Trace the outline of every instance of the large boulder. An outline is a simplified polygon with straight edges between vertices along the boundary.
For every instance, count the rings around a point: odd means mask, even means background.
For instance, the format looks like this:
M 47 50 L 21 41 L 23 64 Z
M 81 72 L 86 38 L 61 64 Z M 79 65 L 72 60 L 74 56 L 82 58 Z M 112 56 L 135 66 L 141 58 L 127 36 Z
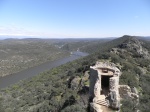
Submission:
M 134 99 L 138 99 L 139 97 L 137 90 L 136 90 L 134 86 L 134 92 L 132 92 L 130 87 L 127 85 L 119 85 L 119 93 L 121 98 L 126 99 L 130 99 L 130 98 Z
M 71 87 L 74 91 L 75 90 L 79 89 L 79 87 L 81 83 L 81 78 L 78 76 L 76 76 L 71 82 Z

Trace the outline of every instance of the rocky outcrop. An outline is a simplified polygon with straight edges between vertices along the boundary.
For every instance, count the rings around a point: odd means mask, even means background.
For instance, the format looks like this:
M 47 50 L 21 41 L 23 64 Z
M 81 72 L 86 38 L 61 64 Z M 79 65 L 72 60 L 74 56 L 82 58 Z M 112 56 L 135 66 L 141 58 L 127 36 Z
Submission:
M 136 112 L 140 112 L 139 111 L 137 107 L 139 104 L 139 97 L 137 89 L 135 87 L 131 88 L 127 85 L 119 85 L 119 90 L 120 98 L 124 100 L 132 101 L 134 104 L 134 110 L 135 108 Z
M 70 85 L 69 88 L 71 88 L 71 89 L 80 91 L 81 89 L 85 87 L 89 88 L 89 71 L 86 71 L 82 77 L 77 76 L 73 77 L 70 77 L 70 79 L 68 79 L 68 85 Z
M 76 77 L 72 79 L 71 83 L 71 87 L 73 90 L 77 90 L 79 87 L 81 83 L 81 78 L 78 76 L 76 76 Z
M 119 48 L 124 49 L 126 48 L 132 50 L 138 54 L 142 57 L 146 59 L 150 59 L 150 55 L 147 49 L 143 47 L 143 45 L 144 43 L 135 37 L 129 37 L 127 36 L 128 39 L 123 43 L 118 46 Z M 113 47 L 112 52 L 116 53 L 118 51 L 116 50 L 118 49 L 114 48 Z
M 121 98 L 125 99 L 129 99 L 138 100 L 139 98 L 138 92 L 135 87 L 134 87 L 131 92 L 131 88 L 127 85 L 119 85 L 119 93 Z M 133 92 L 132 93 L 132 91 L 133 91 Z

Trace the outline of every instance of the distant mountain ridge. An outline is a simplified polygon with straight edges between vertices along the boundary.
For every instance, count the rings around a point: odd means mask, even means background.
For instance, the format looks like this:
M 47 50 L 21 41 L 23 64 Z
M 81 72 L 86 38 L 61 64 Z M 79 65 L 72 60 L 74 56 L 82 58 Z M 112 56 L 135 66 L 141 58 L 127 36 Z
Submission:
M 116 47 L 121 44 L 125 42 L 130 40 L 131 39 L 141 39 L 138 41 L 142 41 L 142 37 L 140 36 L 135 36 L 125 35 L 119 38 L 116 38 L 112 40 L 108 40 L 108 41 L 101 43 L 97 43 L 90 45 L 88 45 L 82 48 L 81 50 L 85 52 L 92 53 L 97 52 L 101 52 L 106 51 L 114 47 Z

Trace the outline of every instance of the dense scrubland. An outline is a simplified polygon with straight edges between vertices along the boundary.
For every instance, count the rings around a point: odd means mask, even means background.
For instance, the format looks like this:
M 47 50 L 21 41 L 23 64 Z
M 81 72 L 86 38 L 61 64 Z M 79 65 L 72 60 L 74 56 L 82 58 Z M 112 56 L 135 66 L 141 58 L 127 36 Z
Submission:
M 1 40 L 0 43 L 0 72 L 1 70 L 0 76 L 4 76 L 12 74 L 28 68 L 35 66 L 47 61 L 52 61 L 65 56 L 69 55 L 69 52 L 65 51 L 62 51 L 62 50 L 58 48 L 53 45 L 53 42 L 44 40 L 36 39 L 7 39 L 5 40 Z
M 80 50 L 85 51 L 92 54 L 88 56 L 66 64 L 43 73 L 30 79 L 22 81 L 16 84 L 4 89 L 0 91 L 0 112 L 61 112 L 59 111 L 66 112 L 80 112 L 89 111 L 88 95 L 89 79 L 88 81 L 89 75 L 89 67 L 95 64 L 95 62 L 99 60 L 102 61 L 110 61 L 116 64 L 119 69 L 121 69 L 122 73 L 120 80 L 120 84 L 128 84 L 131 88 L 135 87 L 138 91 L 139 95 L 139 101 L 138 105 L 131 99 L 123 99 L 122 101 L 121 112 L 133 112 L 138 109 L 142 112 L 148 112 L 150 109 L 149 104 L 150 106 L 150 87 L 149 89 L 150 81 L 150 45 L 149 41 L 143 40 L 138 37 L 129 36 L 125 35 L 126 36 L 102 43 L 98 43 L 90 44 L 81 48 Z M 67 45 L 74 45 L 72 42 Z
M 88 44 L 96 42 L 98 40 L 99 43 L 101 39 L 42 39 L 34 38 L 36 39 L 28 38 L 26 39 L 10 39 L 0 40 L 0 72 L 1 70 L 0 76 L 4 76 L 12 74 L 28 68 L 39 65 L 40 64 L 49 61 L 57 60 L 58 58 L 62 58 L 70 55 L 70 52 L 73 51 L 80 50 L 78 49 Z

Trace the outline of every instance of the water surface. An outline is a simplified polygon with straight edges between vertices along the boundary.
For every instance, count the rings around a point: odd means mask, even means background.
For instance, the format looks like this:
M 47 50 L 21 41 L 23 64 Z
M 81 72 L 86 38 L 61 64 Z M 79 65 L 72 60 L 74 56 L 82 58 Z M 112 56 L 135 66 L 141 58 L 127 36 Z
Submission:
M 32 77 L 36 75 L 38 75 L 38 74 L 51 69 L 66 63 L 69 62 L 70 62 L 84 56 L 86 56 L 89 54 L 78 51 L 74 51 L 76 52 L 72 52 L 70 56 L 63 58 L 53 61 L 47 62 L 37 66 L 27 69 L 17 73 L 14 73 L 14 74 L 3 77 L 0 78 L 0 89 L 4 88 L 12 84 L 14 84 L 20 81 L 21 80 L 22 80 Z

